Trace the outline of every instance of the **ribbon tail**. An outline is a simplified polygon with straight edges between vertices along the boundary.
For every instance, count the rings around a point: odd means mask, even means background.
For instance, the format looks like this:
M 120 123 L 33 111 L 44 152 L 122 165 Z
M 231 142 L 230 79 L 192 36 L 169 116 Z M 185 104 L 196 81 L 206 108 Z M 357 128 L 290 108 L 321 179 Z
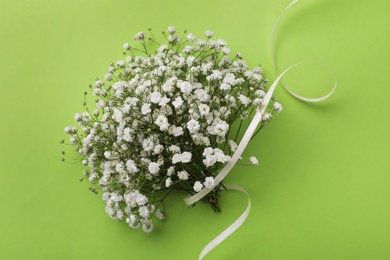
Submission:
M 251 208 L 251 202 L 250 197 L 246 190 L 240 186 L 239 185 L 229 184 L 224 185 L 226 186 L 227 190 L 234 190 L 239 191 L 246 195 L 248 202 L 247 206 L 245 210 L 236 221 L 227 228 L 204 247 L 200 254 L 198 259 L 201 260 L 211 251 L 217 246 L 221 243 L 233 233 L 244 223 L 250 212 Z
M 294 0 L 287 6 L 279 16 L 276 21 L 273 28 L 272 32 L 271 45 L 271 49 L 272 61 L 274 69 L 276 74 L 279 75 L 279 71 L 276 58 L 276 33 L 279 26 L 280 22 L 284 16 L 291 7 L 298 2 L 298 0 Z M 290 89 L 282 82 L 280 82 L 280 83 L 287 92 L 294 97 L 302 101 L 308 102 L 311 103 L 320 102 L 325 100 L 329 98 L 334 92 L 336 90 L 337 84 L 335 83 L 333 87 L 329 93 L 323 96 L 314 98 L 311 98 L 300 95 L 294 92 Z

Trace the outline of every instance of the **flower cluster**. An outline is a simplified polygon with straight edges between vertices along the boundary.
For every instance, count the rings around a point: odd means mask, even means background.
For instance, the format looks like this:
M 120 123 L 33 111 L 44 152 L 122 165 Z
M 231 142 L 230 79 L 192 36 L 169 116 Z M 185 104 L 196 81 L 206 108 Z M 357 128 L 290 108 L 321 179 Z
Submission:
M 164 220 L 164 200 L 172 190 L 181 190 L 193 195 L 205 188 L 214 189 L 202 200 L 211 205 L 214 210 L 219 211 L 218 200 L 219 192 L 223 187 L 223 183 L 215 185 L 214 178 L 231 157 L 237 147 L 237 141 L 243 122 L 250 117 L 252 112 L 262 104 L 266 82 L 260 68 L 249 69 L 239 53 L 232 58 L 225 40 L 213 40 L 213 33 L 209 31 L 205 32 L 206 40 L 198 39 L 191 33 L 185 33 L 182 37 L 177 34 L 175 27 L 170 27 L 163 33 L 166 43 L 160 45 L 149 30 L 150 37 L 141 31 L 133 37 L 141 48 L 136 48 L 127 43 L 123 45 L 125 58 L 110 65 L 104 79 L 98 79 L 90 88 L 96 100 L 96 108 L 93 112 L 85 105 L 86 111 L 75 115 L 75 119 L 81 128 L 66 127 L 64 131 L 70 135 L 70 142 L 83 157 L 81 163 L 89 168 L 83 172 L 90 182 L 97 184 L 93 191 L 102 190 L 106 211 L 112 218 L 126 221 L 131 228 L 141 227 L 146 233 L 153 229 L 153 216 Z M 274 112 L 281 112 L 282 106 L 276 101 L 269 107 L 258 130 L 269 123 Z M 249 165 L 258 165 L 258 160 L 251 156 Z

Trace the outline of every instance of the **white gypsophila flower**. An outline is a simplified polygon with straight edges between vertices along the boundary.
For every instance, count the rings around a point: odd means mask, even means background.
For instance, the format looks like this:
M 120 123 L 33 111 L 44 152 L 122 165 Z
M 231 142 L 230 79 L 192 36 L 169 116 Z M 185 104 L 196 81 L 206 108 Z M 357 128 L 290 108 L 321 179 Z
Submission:
M 214 34 L 212 31 L 207 31 L 206 30 L 205 35 L 207 38 L 212 38 Z
M 173 175 L 175 171 L 175 167 L 174 166 L 170 166 L 172 167 L 169 167 L 167 171 L 167 175 L 169 176 Z
M 190 33 L 187 35 L 187 37 L 188 41 L 193 42 L 197 39 L 196 38 L 194 34 Z
M 172 163 L 175 164 L 180 163 L 178 162 L 185 163 L 189 163 L 191 161 L 192 155 L 190 152 L 184 152 L 180 154 L 174 154 L 172 158 Z
M 126 42 L 123 46 L 123 49 L 126 50 L 126 51 L 131 49 L 130 45 L 127 43 Z
M 144 33 L 143 32 L 139 32 L 134 36 L 134 40 L 139 41 L 143 40 L 144 38 Z
M 160 220 L 164 220 L 165 219 L 165 215 L 163 211 L 161 209 L 157 209 L 155 213 L 157 218 Z
M 190 94 L 193 89 L 193 87 L 190 83 L 186 81 L 183 81 L 178 83 L 178 87 L 180 88 L 181 92 L 188 95 L 189 94 Z
M 182 98 L 180 96 L 178 97 L 173 101 L 172 100 L 172 104 L 176 109 L 181 107 L 182 106 L 184 102 Z
M 175 34 L 176 32 L 176 28 L 173 26 L 169 26 L 167 30 L 169 34 Z
M 221 136 L 225 136 L 225 135 L 227 132 L 229 128 L 229 126 L 226 122 L 221 120 L 221 121 L 216 124 L 215 129 L 214 131 L 216 135 Z
M 250 164 L 253 165 L 258 165 L 259 163 L 258 159 L 254 156 L 252 156 L 248 159 L 250 160 Z
M 249 105 L 251 103 L 251 99 L 248 97 L 242 94 L 241 93 L 238 98 L 242 105 L 243 104 L 245 106 Z
M 224 47 L 220 50 L 226 55 L 228 55 L 230 53 L 230 49 L 225 47 Z
M 179 179 L 184 181 L 187 180 L 188 180 L 189 176 L 187 171 L 183 170 L 184 171 L 179 171 L 177 174 Z
M 150 102 L 157 104 L 160 102 L 162 96 L 160 92 L 156 91 L 155 91 L 151 93 L 150 96 Z
M 150 162 L 152 163 L 149 163 L 148 169 L 151 174 L 157 174 L 159 172 L 160 168 L 160 164 L 155 162 Z
M 194 191 L 197 192 L 201 191 L 203 189 L 203 185 L 200 181 L 196 181 L 193 186 Z
M 259 98 L 255 98 L 252 103 L 254 106 L 260 106 L 263 100 L 264 99 Z
M 259 96 L 260 97 L 264 97 L 266 93 L 261 89 L 255 91 L 255 95 Z
M 231 89 L 231 85 L 230 85 L 226 83 L 222 83 L 220 86 L 220 89 L 226 91 L 230 91 Z
M 153 223 L 149 220 L 143 222 L 141 226 L 142 226 L 142 230 L 147 233 L 150 233 L 153 229 Z
M 196 89 L 195 92 L 196 97 L 199 101 L 204 102 L 208 101 L 209 97 L 209 96 L 207 91 L 203 89 Z
M 130 159 L 126 161 L 126 167 L 130 174 L 131 173 L 137 173 L 139 170 L 135 164 L 136 163 L 132 160 Z
M 160 144 L 159 144 L 155 146 L 153 150 L 153 151 L 155 154 L 159 154 L 164 150 L 164 146 Z
M 207 177 L 206 176 L 204 183 L 203 182 L 204 187 L 209 188 L 209 189 L 213 188 L 215 182 L 213 177 L 211 176 Z
M 172 185 L 172 181 L 170 177 L 168 177 L 165 181 L 165 185 L 167 188 L 171 186 Z
M 273 107 L 274 110 L 279 113 L 280 112 L 281 112 L 283 108 L 281 104 L 277 102 L 274 102 Z
M 141 108 L 141 113 L 144 115 L 148 114 L 152 111 L 151 108 L 151 104 L 147 103 L 145 104 L 143 104 Z
M 168 150 L 173 153 L 181 153 L 181 150 L 179 146 L 175 145 L 170 145 L 172 146 L 169 146 Z
M 159 126 L 161 131 L 167 130 L 169 126 L 168 120 L 166 116 L 162 115 L 159 115 L 156 120 L 155 123 L 158 127 Z
M 149 218 L 148 217 L 150 213 L 150 212 L 147 206 L 141 206 L 139 209 L 139 213 L 141 217 L 145 218 Z
M 170 125 L 169 132 L 169 133 L 176 137 L 179 136 L 183 135 L 184 132 L 182 127 L 177 127 L 172 125 L 171 127 Z
M 142 142 L 142 146 L 145 151 L 149 151 L 153 150 L 154 146 L 155 146 L 154 142 L 152 138 L 145 138 L 147 139 L 143 139 Z
M 228 144 L 232 152 L 235 152 L 237 148 L 237 144 L 232 140 L 228 140 Z
M 273 116 L 269 113 L 264 113 L 264 115 L 262 117 L 262 121 L 269 121 L 272 117 Z
M 198 121 L 194 119 L 191 119 L 187 124 L 187 129 L 188 129 L 191 134 L 192 132 L 192 134 L 197 132 L 200 128 L 200 125 Z
M 131 142 L 133 139 L 132 135 L 131 134 L 131 129 L 129 128 L 125 128 L 123 131 L 123 140 L 127 142 Z
M 198 107 L 199 111 L 200 114 L 204 116 L 208 115 L 210 111 L 210 109 L 208 105 L 204 104 L 200 104 Z

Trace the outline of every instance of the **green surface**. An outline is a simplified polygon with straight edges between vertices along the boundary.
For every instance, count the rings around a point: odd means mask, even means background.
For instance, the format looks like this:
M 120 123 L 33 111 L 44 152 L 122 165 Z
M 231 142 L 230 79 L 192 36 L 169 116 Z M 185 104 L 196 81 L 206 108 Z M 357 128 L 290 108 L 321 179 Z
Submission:
M 289 4 L 289 0 L 195 1 L 86 1 L 0 0 L 0 85 L 1 89 L 0 118 L 0 196 L 1 200 L 0 233 L 0 259 L 196 259 L 202 247 L 238 217 L 247 205 L 242 194 L 228 191 L 222 199 L 222 214 L 215 215 L 205 204 L 191 208 L 184 205 L 181 194 L 177 194 L 168 201 L 168 220 L 150 234 L 132 230 L 123 223 L 113 221 L 105 214 L 102 200 L 88 191 L 85 183 L 79 184 L 82 166 L 61 163 L 59 140 L 64 137 L 63 126 L 72 123 L 72 115 L 82 109 L 82 93 L 96 76 L 103 76 L 109 63 L 121 57 L 121 47 L 135 32 L 152 27 L 159 32 L 170 25 L 189 29 L 197 35 L 208 29 L 227 41 L 232 51 L 240 51 L 251 66 L 261 63 L 268 78 L 274 79 L 269 48 L 272 25 L 283 8 Z M 259 168 L 237 167 L 229 175 L 229 182 L 240 184 L 248 190 L 253 201 L 253 210 L 242 228 L 211 253 L 206 259 L 300 259 L 390 259 L 390 163 L 389 85 L 390 5 L 386 0 L 361 1 L 319 0 L 301 0 L 284 19 L 279 33 L 278 60 L 282 69 L 301 60 L 320 59 L 334 71 L 332 78 L 315 66 L 307 65 L 293 71 L 285 80 L 291 88 L 309 96 L 324 94 L 330 89 L 335 77 L 339 86 L 334 96 L 323 104 L 311 105 L 295 100 L 279 87 L 276 93 L 284 107 L 284 112 L 248 146 L 246 154 L 255 154 L 262 160 Z

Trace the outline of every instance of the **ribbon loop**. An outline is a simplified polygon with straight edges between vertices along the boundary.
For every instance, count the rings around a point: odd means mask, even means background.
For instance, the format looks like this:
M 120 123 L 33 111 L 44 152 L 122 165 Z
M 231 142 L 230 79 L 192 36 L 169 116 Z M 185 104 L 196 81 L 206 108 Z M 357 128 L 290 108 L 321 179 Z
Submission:
M 279 26 L 279 24 L 281 20 L 287 12 L 294 4 L 298 2 L 298 0 L 294 0 L 284 9 L 277 19 L 273 27 L 272 32 L 271 49 L 272 61 L 274 69 L 276 74 L 279 75 L 279 71 L 276 59 L 276 33 Z M 329 93 L 321 97 L 311 98 L 300 95 L 294 92 L 290 89 L 282 82 L 280 82 L 280 83 L 287 92 L 294 97 L 302 101 L 312 103 L 320 102 L 325 100 L 329 98 L 334 92 L 336 90 L 337 84 L 335 83 L 333 87 Z

